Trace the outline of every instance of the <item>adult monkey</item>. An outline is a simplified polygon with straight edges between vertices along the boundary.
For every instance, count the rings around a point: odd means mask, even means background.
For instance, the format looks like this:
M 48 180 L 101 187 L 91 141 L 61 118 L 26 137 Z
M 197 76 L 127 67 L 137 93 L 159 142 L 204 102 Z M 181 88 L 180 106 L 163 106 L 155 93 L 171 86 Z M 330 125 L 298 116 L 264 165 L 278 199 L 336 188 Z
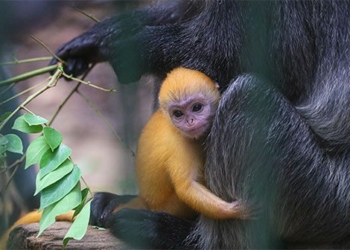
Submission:
M 227 0 L 189 1 L 185 0 L 158 4 L 105 20 L 60 48 L 56 54 L 68 62 L 67 73 L 79 74 L 85 71 L 89 62 L 109 60 L 114 68 L 121 82 L 134 81 L 144 73 L 151 73 L 161 76 L 174 67 L 182 66 L 202 71 L 220 84 L 223 94 L 207 144 L 206 178 L 208 187 L 216 194 L 226 200 L 236 197 L 254 203 L 259 201 L 263 212 L 258 219 L 249 223 L 238 221 L 214 221 L 201 216 L 193 231 L 193 223 L 179 220 L 166 214 L 135 210 L 126 210 L 110 215 L 115 205 L 131 198 L 103 193 L 97 194 L 93 207 L 93 221 L 110 227 L 117 236 L 133 244 L 157 248 L 184 248 L 186 243 L 198 243 L 201 249 L 219 249 L 275 247 L 276 239 L 281 239 L 288 243 L 320 244 L 339 246 L 346 242 L 350 231 L 350 170 L 350 126 L 347 121 L 350 116 L 350 85 L 349 81 L 350 43 L 350 1 L 328 1 L 239 1 Z M 190 232 L 193 237 L 183 241 Z

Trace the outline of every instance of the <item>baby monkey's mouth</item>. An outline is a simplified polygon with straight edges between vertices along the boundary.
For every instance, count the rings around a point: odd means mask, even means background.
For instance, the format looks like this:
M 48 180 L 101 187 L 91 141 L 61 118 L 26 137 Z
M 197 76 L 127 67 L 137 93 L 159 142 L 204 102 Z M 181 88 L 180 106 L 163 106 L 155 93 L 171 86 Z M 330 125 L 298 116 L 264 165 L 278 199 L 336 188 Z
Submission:
M 196 139 L 206 134 L 207 131 L 209 127 L 204 125 L 200 125 L 202 126 L 195 126 L 191 128 L 186 130 L 186 136 L 192 138 Z

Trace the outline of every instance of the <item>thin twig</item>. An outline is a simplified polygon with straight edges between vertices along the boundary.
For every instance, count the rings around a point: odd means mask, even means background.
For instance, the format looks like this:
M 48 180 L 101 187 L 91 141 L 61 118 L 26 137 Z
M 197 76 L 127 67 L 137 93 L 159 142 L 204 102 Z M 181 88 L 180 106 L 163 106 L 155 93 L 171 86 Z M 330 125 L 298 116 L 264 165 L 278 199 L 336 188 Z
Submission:
M 47 90 L 51 88 L 51 86 L 47 85 L 45 85 L 45 86 L 33 94 L 31 95 L 19 106 L 6 118 L 0 126 L 0 131 L 1 131 L 5 124 L 21 109 L 33 100 L 38 96 L 40 95 Z M 58 69 L 53 76 L 50 77 L 56 79 L 57 78 L 61 75 L 62 71 Z
M 61 59 L 48 47 L 41 41 L 37 38 L 33 36 L 30 37 L 33 39 L 41 45 L 55 58 L 60 62 L 64 64 L 66 63 Z
M 85 180 L 83 176 L 81 176 L 81 180 L 82 180 L 84 184 L 88 189 L 90 196 L 93 197 L 93 194 L 90 188 L 89 187 L 89 186 Z
M 28 113 L 35 115 L 36 114 L 25 106 L 20 107 Z
M 14 167 L 17 165 L 21 164 L 25 158 L 26 157 L 25 153 L 23 156 L 22 154 L 22 157 L 11 164 L 10 166 L 6 167 L 5 168 L 0 170 L 0 174 L 3 174 L 1 173 L 5 172 Z
M 24 102 L 13 111 L 4 121 L 0 126 L 0 131 L 1 131 L 3 127 L 18 111 L 22 109 L 22 107 L 26 105 L 32 101 L 35 98 L 50 88 L 47 86 L 45 86 L 35 93 L 27 98 Z
M 64 100 L 59 106 L 55 112 L 53 116 L 50 120 L 48 124 L 48 126 L 51 126 L 54 121 L 58 115 L 61 110 L 65 105 L 71 97 L 77 90 L 81 84 L 82 83 L 77 83 L 72 89 L 68 95 Z
M 0 97 L 2 95 L 14 87 L 16 83 L 11 83 L 13 84 L 8 84 L 10 85 L 6 87 L 8 88 L 3 89 L 0 93 Z
M 81 84 L 79 81 L 78 84 L 74 87 L 72 89 L 68 95 L 64 100 L 62 103 L 61 103 L 48 124 L 48 126 L 52 126 L 51 125 L 54 121 L 56 118 L 58 114 L 68 101 L 74 93 L 75 92 L 76 92 Z M 90 72 L 95 65 L 96 64 L 92 64 L 91 66 L 81 78 L 82 81 Z
M 99 20 L 95 17 L 90 14 L 89 14 L 78 8 L 72 5 L 67 4 L 67 5 L 77 11 L 86 16 L 94 21 L 98 23 L 99 22 L 101 21 Z
M 14 178 L 14 176 L 16 173 L 18 169 L 19 165 L 16 166 L 16 167 L 9 177 L 6 183 L 2 188 L 0 192 L 0 196 L 2 196 L 5 191 L 10 184 L 12 179 Z M 23 154 L 22 159 L 24 156 Z
M 50 66 L 49 66 L 35 70 L 13 77 L 3 81 L 0 81 L 0 86 L 16 82 L 22 81 L 35 76 L 50 72 L 57 68 L 57 65 L 52 65 Z
M 7 65 L 11 65 L 24 63 L 28 63 L 42 61 L 46 61 L 51 60 L 52 57 L 41 57 L 37 58 L 25 59 L 19 60 L 15 59 L 15 61 L 6 62 L 0 63 L 0 66 Z
M 19 97 L 20 96 L 27 93 L 28 92 L 29 92 L 36 88 L 40 85 L 43 84 L 44 81 L 39 83 L 38 83 L 33 86 L 32 86 L 29 88 L 15 95 L 0 103 L 0 106 L 3 105 L 8 102 Z M 46 82 L 47 80 L 47 79 L 45 80 Z
M 61 76 L 62 76 L 63 72 L 62 64 L 60 63 L 58 63 L 57 69 L 55 73 L 51 78 L 50 80 L 47 84 L 47 86 L 51 88 L 52 87 L 56 86 L 57 83 Z
M 120 142 L 124 147 L 125 148 L 131 152 L 131 156 L 133 157 L 135 156 L 135 152 L 128 146 L 127 146 L 117 133 L 112 126 L 108 121 L 102 114 L 99 110 L 93 103 L 93 102 L 82 93 L 80 91 L 76 91 L 78 95 L 80 95 L 83 99 L 94 111 L 103 121 L 107 127 L 114 135 Z
M 114 89 L 106 89 L 93 84 L 91 82 L 87 81 L 87 82 L 80 79 L 74 77 L 63 72 L 63 76 L 64 76 L 69 79 L 73 80 L 88 86 L 95 88 L 99 90 L 101 90 L 105 92 L 116 92 L 116 90 Z

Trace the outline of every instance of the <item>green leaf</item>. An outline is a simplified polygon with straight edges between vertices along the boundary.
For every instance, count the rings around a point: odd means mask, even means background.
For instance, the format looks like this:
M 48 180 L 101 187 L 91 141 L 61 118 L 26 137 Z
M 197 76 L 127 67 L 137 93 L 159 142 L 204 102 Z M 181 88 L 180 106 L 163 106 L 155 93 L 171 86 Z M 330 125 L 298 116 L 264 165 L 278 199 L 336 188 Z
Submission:
M 8 134 L 4 136 L 7 138 L 8 142 L 7 147 L 7 151 L 9 151 L 15 153 L 23 154 L 23 147 L 22 142 L 19 136 L 18 136 L 14 134 Z
M 8 144 L 8 140 L 7 139 L 4 135 L 0 134 L 0 146 L 4 146 Z
M 87 196 L 89 192 L 89 188 L 86 188 L 81 191 L 82 199 L 81 203 L 73 210 L 75 210 L 74 215 L 74 217 L 78 215 L 81 211 L 84 206 L 85 202 L 86 202 Z
M 20 131 L 24 133 L 37 133 L 41 132 L 43 128 L 42 125 L 34 125 L 32 126 L 28 124 L 24 117 L 25 116 L 21 116 L 16 119 L 12 128 L 13 129 Z
M 102 227 L 97 226 L 93 226 L 91 227 L 97 230 L 104 231 L 107 229 Z
M 74 167 L 71 173 L 70 173 L 64 178 L 60 180 L 48 187 L 42 190 L 41 195 L 40 203 L 40 207 L 39 210 L 41 210 L 56 202 L 60 200 L 70 192 L 75 186 L 78 183 L 81 176 L 81 172 L 79 168 L 75 166 Z
M 56 216 L 69 212 L 71 210 L 81 202 L 81 197 L 80 186 L 79 182 L 63 199 L 45 208 L 43 212 L 42 216 L 40 220 L 40 229 L 38 235 L 39 236 L 44 230 L 55 222 L 56 218 Z
M 57 168 L 58 167 L 69 157 L 72 151 L 69 147 L 63 144 L 60 145 L 60 146 L 53 151 L 49 150 L 46 151 L 43 155 L 40 161 L 40 171 L 38 174 L 40 179 L 41 179 L 46 175 Z
M 63 241 L 63 245 L 65 248 L 67 244 L 70 239 L 74 239 L 79 240 L 83 238 L 87 230 L 88 225 L 90 216 L 90 211 L 91 203 L 92 199 L 90 201 L 86 203 L 84 207 L 76 218 L 69 230 L 65 236 Z
M 49 146 L 43 136 L 41 136 L 32 141 L 31 143 L 28 147 L 26 154 L 26 160 L 25 169 L 32 165 L 36 163 L 39 163 L 44 153 L 49 150 Z
M 24 119 L 27 123 L 29 126 L 40 125 L 44 124 L 44 123 L 48 122 L 45 118 L 35 115 L 29 113 L 25 113 L 27 114 L 23 115 Z
M 37 195 L 40 191 L 58 181 L 61 179 L 73 170 L 74 165 L 70 160 L 66 160 L 65 162 L 60 165 L 57 169 L 51 172 L 47 175 L 41 179 L 39 177 L 41 176 L 37 175 L 36 182 L 36 191 L 34 195 Z
M 54 129 L 50 127 L 44 127 L 43 131 L 44 137 L 46 141 L 50 147 L 53 152 L 62 142 L 62 138 L 61 134 Z
M 11 112 L 6 112 L 0 116 L 0 123 L 4 122 L 11 114 Z
M 0 153 L 1 157 L 6 158 L 6 154 L 5 153 L 7 150 L 7 145 L 0 145 Z

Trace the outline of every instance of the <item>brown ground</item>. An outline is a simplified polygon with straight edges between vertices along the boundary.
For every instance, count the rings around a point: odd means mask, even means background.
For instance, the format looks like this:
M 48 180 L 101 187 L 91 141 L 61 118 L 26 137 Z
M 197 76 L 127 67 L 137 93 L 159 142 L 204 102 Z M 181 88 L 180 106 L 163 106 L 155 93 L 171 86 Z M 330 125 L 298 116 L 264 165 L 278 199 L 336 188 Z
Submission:
M 136 193 L 134 178 L 133 159 L 129 150 L 125 148 L 107 127 L 102 120 L 84 101 L 81 97 L 75 94 L 63 108 L 52 126 L 63 134 L 64 143 L 73 149 L 73 161 L 82 169 L 84 178 L 94 192 L 101 190 L 122 193 Z M 118 89 L 116 93 L 106 93 L 83 85 L 79 89 L 94 103 L 126 144 L 135 150 L 136 142 L 142 127 L 150 116 L 152 108 L 152 86 L 151 79 L 142 79 L 147 84 L 132 84 L 124 86 L 117 84 L 117 77 L 107 62 L 96 66 L 86 79 L 99 86 Z M 73 38 L 92 25 L 93 21 L 70 7 L 65 6 L 60 11 L 60 15 L 44 27 L 24 35 L 19 42 L 12 47 L 14 55 L 19 59 L 49 56 L 45 49 L 30 37 L 31 34 L 44 42 L 50 49 L 55 50 L 63 43 Z M 56 87 L 49 90 L 28 106 L 35 113 L 46 118 L 50 119 L 59 105 L 65 98 L 75 83 L 60 80 Z M 95 2 L 91 5 L 84 4 L 86 8 L 80 2 L 79 7 L 85 11 L 100 19 L 115 11 L 115 6 L 105 1 Z M 13 76 L 27 71 L 46 66 L 47 62 L 24 64 L 9 67 Z M 23 90 L 46 79 L 49 75 L 43 75 L 18 84 L 18 89 Z M 7 60 L 11 60 L 9 54 Z

